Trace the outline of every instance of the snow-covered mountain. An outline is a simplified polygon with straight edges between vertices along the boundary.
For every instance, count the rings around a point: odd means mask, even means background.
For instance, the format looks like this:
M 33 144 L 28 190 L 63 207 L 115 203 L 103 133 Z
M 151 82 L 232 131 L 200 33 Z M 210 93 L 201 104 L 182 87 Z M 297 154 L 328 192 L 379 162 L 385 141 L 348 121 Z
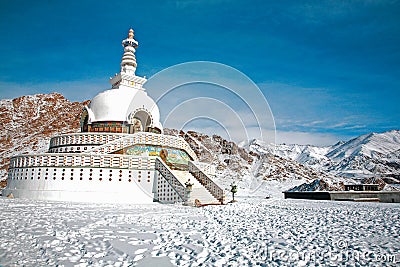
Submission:
M 256 147 L 262 147 L 263 150 L 287 159 L 295 160 L 301 164 L 311 167 L 315 169 L 324 171 L 336 176 L 341 176 L 361 179 L 372 176 L 378 176 L 383 178 L 388 181 L 399 182 L 400 174 L 400 130 L 393 130 L 387 132 L 366 134 L 350 140 L 346 142 L 343 141 L 331 146 L 321 147 L 306 145 L 266 144 L 257 140 L 251 141 L 246 147 L 258 146 Z
M 331 149 L 326 155 L 333 163 L 327 170 L 338 173 L 361 177 L 373 174 L 385 177 L 400 177 L 400 130 L 393 130 L 382 133 L 372 133 L 360 136 Z

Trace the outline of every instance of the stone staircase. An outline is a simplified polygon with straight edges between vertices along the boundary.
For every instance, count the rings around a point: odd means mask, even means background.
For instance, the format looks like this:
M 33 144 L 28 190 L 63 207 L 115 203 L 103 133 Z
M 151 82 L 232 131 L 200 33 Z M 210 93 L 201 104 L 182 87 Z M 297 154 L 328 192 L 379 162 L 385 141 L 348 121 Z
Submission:
M 172 170 L 172 172 L 177 179 L 183 184 L 184 184 L 189 181 L 189 182 L 193 184 L 192 189 L 192 191 L 190 195 L 189 202 L 194 205 L 196 199 L 198 199 L 199 200 L 201 204 L 221 204 L 204 186 L 200 184 L 200 183 L 190 172 L 186 171 Z

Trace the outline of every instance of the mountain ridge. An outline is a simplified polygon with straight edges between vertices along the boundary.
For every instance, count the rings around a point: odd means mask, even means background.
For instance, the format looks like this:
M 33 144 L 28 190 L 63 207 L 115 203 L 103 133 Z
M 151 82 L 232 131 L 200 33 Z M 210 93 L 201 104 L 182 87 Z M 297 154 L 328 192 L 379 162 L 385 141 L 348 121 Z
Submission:
M 342 141 L 330 146 L 321 147 L 309 145 L 299 145 L 293 144 L 289 145 L 283 144 L 264 144 L 266 150 L 276 155 L 289 159 L 295 160 L 304 165 L 325 171 L 337 176 L 351 177 L 357 179 L 363 179 L 368 176 L 375 175 L 393 177 L 400 177 L 400 130 L 390 130 L 390 131 L 379 133 L 370 133 L 362 135 L 347 141 Z
M 343 181 L 352 182 L 344 177 L 359 179 L 369 177 L 376 174 L 385 175 L 387 179 L 391 178 L 393 183 L 399 182 L 400 172 L 400 130 L 394 130 L 382 133 L 372 133 L 360 136 L 348 141 L 342 141 L 330 146 L 321 147 L 308 145 L 267 144 L 256 139 L 240 146 L 217 135 L 209 135 L 192 131 L 185 132 L 172 129 L 165 129 L 165 134 L 180 136 L 186 140 L 202 161 L 215 165 L 218 173 L 218 177 L 227 187 L 228 181 L 237 180 L 249 187 L 256 187 L 264 181 L 301 183 L 321 179 L 326 181 L 325 188 L 336 189 L 341 189 Z M 78 132 L 80 114 L 83 106 L 90 101 L 76 102 L 71 102 L 59 93 L 28 95 L 17 98 L 0 100 L 0 180 L 6 179 L 9 158 L 20 153 L 35 153 L 47 151 L 49 139 L 55 134 Z

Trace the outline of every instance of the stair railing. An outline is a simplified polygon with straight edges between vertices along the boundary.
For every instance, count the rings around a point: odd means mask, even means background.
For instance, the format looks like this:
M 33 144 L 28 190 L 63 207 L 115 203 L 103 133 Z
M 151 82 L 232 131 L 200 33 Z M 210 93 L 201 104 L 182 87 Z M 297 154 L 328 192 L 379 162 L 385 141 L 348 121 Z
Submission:
M 225 201 L 225 194 L 223 189 L 218 185 L 207 175 L 193 162 L 189 160 L 188 166 L 189 164 L 189 172 L 211 193 L 219 202 L 223 204 Z
M 155 163 L 155 169 L 159 171 L 161 175 L 170 185 L 176 192 L 181 199 L 185 202 L 188 201 L 188 195 L 186 190 L 186 186 L 181 183 L 172 172 L 170 168 L 160 159 L 162 158 L 157 157 Z

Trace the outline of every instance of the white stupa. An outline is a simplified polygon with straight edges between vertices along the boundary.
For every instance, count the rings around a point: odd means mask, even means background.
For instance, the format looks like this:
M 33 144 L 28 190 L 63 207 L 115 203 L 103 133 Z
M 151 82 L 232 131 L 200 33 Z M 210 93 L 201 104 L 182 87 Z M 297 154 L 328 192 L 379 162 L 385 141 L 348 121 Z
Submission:
M 122 57 L 120 73 L 110 79 L 112 88 L 98 94 L 82 112 L 80 133 L 60 135 L 51 138 L 48 153 L 28 155 L 21 155 L 11 158 L 6 188 L 2 192 L 3 196 L 47 200 L 117 203 L 150 203 L 154 202 L 169 203 L 181 202 L 186 203 L 224 203 L 225 193 L 213 180 L 215 169 L 211 166 L 197 161 L 197 156 L 183 138 L 163 134 L 163 128 L 160 122 L 160 113 L 155 101 L 148 96 L 144 87 L 146 79 L 135 75 L 137 66 L 135 54 L 138 43 L 134 38 L 134 32 L 130 28 L 127 39 L 121 41 L 125 51 Z

